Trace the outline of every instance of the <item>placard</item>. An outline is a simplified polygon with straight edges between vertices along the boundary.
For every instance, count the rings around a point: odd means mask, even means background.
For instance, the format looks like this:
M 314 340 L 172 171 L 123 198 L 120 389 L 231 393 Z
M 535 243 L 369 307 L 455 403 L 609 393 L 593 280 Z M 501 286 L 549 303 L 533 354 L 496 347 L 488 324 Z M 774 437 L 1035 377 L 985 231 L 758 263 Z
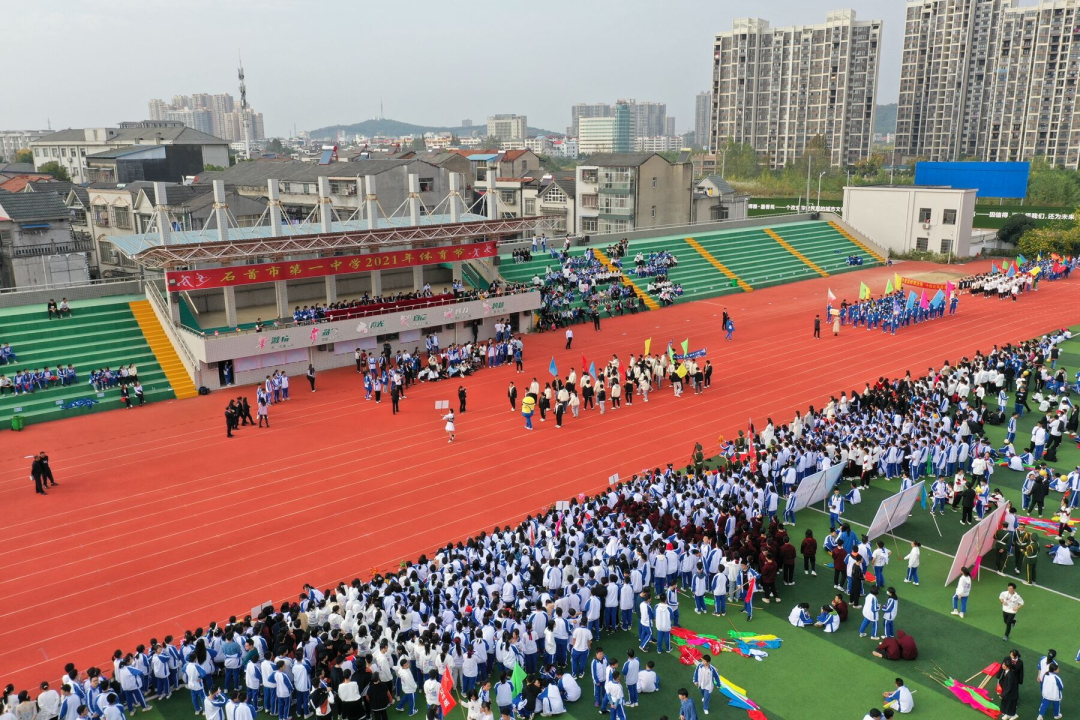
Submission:
M 449 401 L 444 400 L 442 401 L 435 401 L 435 410 L 444 410 L 449 409 Z

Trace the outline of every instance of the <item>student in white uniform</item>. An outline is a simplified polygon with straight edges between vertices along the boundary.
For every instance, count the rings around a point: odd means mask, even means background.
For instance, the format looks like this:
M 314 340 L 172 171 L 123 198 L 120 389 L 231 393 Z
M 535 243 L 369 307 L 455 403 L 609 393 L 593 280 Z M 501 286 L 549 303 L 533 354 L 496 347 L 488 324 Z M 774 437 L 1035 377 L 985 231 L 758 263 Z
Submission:
M 566 702 L 575 702 L 581 698 L 582 691 L 575 678 L 569 673 L 564 673 L 560 678 L 558 684 L 561 691 Z
M 647 661 L 645 669 L 638 672 L 637 693 L 650 693 L 657 692 L 660 688 L 660 680 L 656 672 L 654 661 Z
M 902 714 L 906 714 L 912 712 L 914 705 L 912 693 L 904 684 L 903 678 L 895 678 L 896 690 L 883 693 L 883 698 L 894 706 L 896 711 Z
M 809 603 L 801 603 L 792 609 L 789 614 L 788 619 L 789 623 L 796 627 L 805 627 L 813 625 L 814 621 L 809 612 Z

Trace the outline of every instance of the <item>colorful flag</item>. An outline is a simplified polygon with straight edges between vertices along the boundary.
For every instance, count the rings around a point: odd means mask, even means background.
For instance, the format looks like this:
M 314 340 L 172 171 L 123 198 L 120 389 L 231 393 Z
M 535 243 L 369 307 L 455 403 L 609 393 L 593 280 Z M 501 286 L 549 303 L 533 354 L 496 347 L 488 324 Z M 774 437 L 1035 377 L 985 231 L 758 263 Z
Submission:
M 1036 262 L 1040 262 L 1042 261 L 1042 257 L 1041 250 L 1037 255 Z
M 952 297 L 955 293 L 955 285 L 951 281 L 947 281 L 945 291 L 947 297 Z
M 748 439 L 749 445 L 748 453 L 751 472 L 757 472 L 757 453 L 755 441 L 755 431 L 752 419 L 750 419 L 749 426 L 749 435 Z
M 991 273 L 992 274 L 996 274 L 1000 271 L 999 270 L 995 262 L 992 262 Z
M 684 355 L 688 353 L 688 351 L 689 343 L 688 338 L 683 340 L 681 344 L 681 345 L 683 352 Z
M 1007 277 L 1011 278 L 1015 276 L 1016 272 L 1016 264 L 1008 266 Z
M 590 376 L 591 376 L 595 379 L 597 375 L 596 376 L 596 371 L 594 363 L 590 363 L 588 371 Z
M 676 371 L 679 378 L 683 378 L 687 375 L 688 371 L 685 365 L 681 363 Z
M 944 291 L 939 289 L 933 298 L 930 303 L 931 307 L 936 308 L 943 303 L 945 299 L 945 295 Z
M 928 505 L 928 498 L 925 484 L 924 482 L 920 499 L 920 503 L 923 509 L 927 509 Z
M 859 299 L 868 299 L 871 297 L 871 293 L 870 289 L 866 284 L 861 282 L 860 285 L 860 290 Z
M 830 287 L 828 290 L 827 288 L 827 293 L 828 301 L 833 303 L 836 299 L 836 297 L 832 292 Z
M 558 373 L 556 362 L 552 356 L 549 367 L 549 371 L 551 375 L 557 377 Z
M 645 340 L 645 346 L 644 353 L 647 357 L 650 354 L 652 338 L 651 337 Z
M 885 290 L 885 294 L 891 294 L 894 290 L 892 279 L 889 279 L 886 286 Z
M 910 310 L 914 308 L 918 298 L 914 291 L 909 291 L 908 299 L 906 305 L 906 309 Z
M 1030 270 L 1030 274 L 1034 277 L 1040 274 L 1042 270 L 1042 268 L 1038 266 L 1035 267 Z
M 1026 258 L 1021 254 L 1018 254 L 1017 259 L 1016 257 L 1016 262 L 1022 265 L 1026 264 L 1027 262 Z
M 923 289 L 919 304 L 922 309 L 927 309 L 929 306 L 929 300 L 925 289 Z
M 894 273 L 894 289 L 898 291 L 902 290 L 902 280 L 898 273 Z
M 454 698 L 454 683 L 448 667 L 446 667 L 440 685 L 438 696 L 439 704 L 444 718 L 449 717 L 450 712 L 456 707 L 457 703 Z
M 515 664 L 514 670 L 511 679 L 515 697 L 521 695 L 527 675 L 526 673 L 520 664 Z

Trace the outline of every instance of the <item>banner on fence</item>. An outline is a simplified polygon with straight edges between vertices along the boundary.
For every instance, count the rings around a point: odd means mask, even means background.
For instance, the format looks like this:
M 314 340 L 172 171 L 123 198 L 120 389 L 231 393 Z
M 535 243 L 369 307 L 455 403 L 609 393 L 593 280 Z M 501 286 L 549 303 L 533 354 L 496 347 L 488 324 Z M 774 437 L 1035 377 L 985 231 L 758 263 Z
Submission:
M 934 283 L 911 279 L 903 276 L 901 279 L 903 286 L 911 288 L 936 289 L 944 291 L 946 286 L 945 283 Z
M 271 282 L 314 278 L 335 275 L 393 269 L 492 257 L 497 254 L 497 242 L 489 241 L 464 245 L 312 259 L 192 270 L 168 271 L 166 275 L 168 291 L 175 292 L 220 288 Z

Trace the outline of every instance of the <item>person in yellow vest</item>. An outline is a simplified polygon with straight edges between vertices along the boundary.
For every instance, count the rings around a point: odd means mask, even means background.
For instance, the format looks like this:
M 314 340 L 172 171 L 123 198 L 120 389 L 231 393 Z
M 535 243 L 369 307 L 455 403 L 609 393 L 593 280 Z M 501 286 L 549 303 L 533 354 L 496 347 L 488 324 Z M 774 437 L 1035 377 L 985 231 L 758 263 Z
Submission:
M 536 398 L 531 394 L 526 394 L 523 399 L 521 405 L 521 412 L 525 420 L 525 428 L 529 430 L 533 430 L 532 419 L 536 404 Z

